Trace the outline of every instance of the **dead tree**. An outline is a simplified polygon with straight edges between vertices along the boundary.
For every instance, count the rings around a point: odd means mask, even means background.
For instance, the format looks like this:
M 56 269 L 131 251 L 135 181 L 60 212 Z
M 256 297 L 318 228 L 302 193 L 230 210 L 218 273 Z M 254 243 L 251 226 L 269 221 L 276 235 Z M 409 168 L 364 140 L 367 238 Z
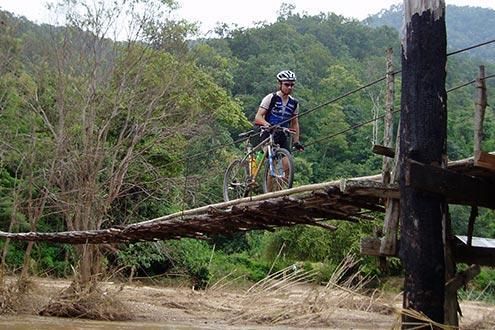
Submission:
M 405 18 L 405 31 L 402 42 L 402 91 L 400 133 L 400 199 L 401 211 L 400 220 L 401 230 L 400 255 L 405 271 L 405 282 L 403 304 L 404 308 L 421 312 L 436 322 L 444 323 L 445 275 L 444 248 L 442 238 L 442 220 L 446 202 L 443 196 L 425 192 L 409 184 L 415 180 L 413 166 L 424 164 L 441 167 L 445 166 L 446 160 L 447 96 L 445 88 L 446 44 L 445 9 L 445 1 L 426 0 L 422 1 L 404 0 Z M 410 323 L 419 321 L 409 316 L 403 316 L 403 327 L 408 327 Z

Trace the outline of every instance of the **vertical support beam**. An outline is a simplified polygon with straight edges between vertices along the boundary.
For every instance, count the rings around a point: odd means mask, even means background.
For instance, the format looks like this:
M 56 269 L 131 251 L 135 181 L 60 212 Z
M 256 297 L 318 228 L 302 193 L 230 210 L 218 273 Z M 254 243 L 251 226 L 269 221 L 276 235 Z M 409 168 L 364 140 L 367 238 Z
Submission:
M 485 78 L 485 67 L 480 65 L 479 69 L 479 73 L 478 77 L 476 81 L 477 95 L 477 99 L 475 103 L 474 126 L 474 159 L 478 161 L 482 150 L 483 132 L 483 125 L 486 107 L 487 105 L 487 98 Z
M 444 231 L 443 235 L 445 256 L 445 278 L 447 284 L 456 278 L 456 263 L 453 252 L 453 237 L 450 214 L 448 209 L 448 205 L 445 205 L 446 209 L 444 213 Z M 460 307 L 458 302 L 457 293 L 458 287 L 446 284 L 445 289 L 444 316 L 444 323 L 453 326 L 453 328 L 458 328 L 459 323 L 458 312 L 460 312 Z
M 400 205 L 401 209 L 400 220 L 401 230 L 400 255 L 405 271 L 405 279 L 403 303 L 404 308 L 421 312 L 439 324 L 444 322 L 445 279 L 445 266 L 442 227 L 443 214 L 446 202 L 444 197 L 419 191 L 407 184 L 409 177 L 406 165 L 409 159 L 435 166 L 446 166 L 447 98 L 445 87 L 446 47 L 445 0 L 404 0 L 405 23 L 402 44 L 402 87 L 400 133 Z M 410 322 L 419 322 L 412 317 L 403 315 L 403 327 L 411 327 Z
M 388 48 L 386 54 L 386 94 L 385 105 L 384 130 L 384 146 L 391 149 L 393 145 L 392 141 L 393 137 L 393 116 L 394 104 L 393 106 L 395 92 L 394 85 L 393 60 L 393 48 Z M 388 184 L 391 180 L 391 173 L 393 165 L 393 161 L 388 157 L 383 157 L 383 166 L 382 171 L 383 175 L 383 183 Z
M 383 230 L 383 236 L 380 245 L 380 254 L 384 256 L 391 255 L 395 255 L 397 250 L 397 237 L 399 213 L 399 201 L 392 199 L 385 200 L 385 214 Z M 393 132 L 393 119 L 395 87 L 395 78 L 393 64 L 393 51 L 391 47 L 387 51 L 387 63 L 386 70 L 387 70 L 386 79 L 387 89 L 385 107 L 386 105 L 384 132 L 384 146 L 388 148 L 392 148 Z M 397 166 L 399 154 L 398 148 L 395 153 L 395 168 L 393 168 L 393 161 L 388 157 L 384 157 L 383 169 L 382 171 L 383 183 L 387 184 L 391 182 L 397 182 L 399 173 Z

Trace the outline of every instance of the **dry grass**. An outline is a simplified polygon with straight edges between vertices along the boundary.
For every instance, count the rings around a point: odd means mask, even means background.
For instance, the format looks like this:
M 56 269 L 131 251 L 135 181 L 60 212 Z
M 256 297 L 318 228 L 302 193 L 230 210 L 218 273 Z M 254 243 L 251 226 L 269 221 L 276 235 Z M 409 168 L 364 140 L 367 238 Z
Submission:
M 21 278 L 15 281 L 7 281 L 4 275 L 4 271 L 0 269 L 0 314 L 15 314 L 24 309 L 24 302 L 28 297 L 28 293 L 34 288 L 34 283 L 28 279 L 23 279 Z
M 407 309 L 395 309 L 398 316 L 392 328 L 393 330 L 397 330 L 402 329 L 404 325 L 409 329 L 413 330 L 416 329 L 434 329 L 449 330 L 458 329 L 455 327 L 438 323 L 432 320 L 422 313 L 413 310 Z M 402 322 L 402 316 L 406 316 L 412 319 L 417 320 L 413 322 L 408 322 L 406 323 Z
M 393 308 L 379 301 L 380 297 L 374 292 L 365 295 L 364 285 L 370 280 L 355 273 L 350 275 L 350 270 L 355 268 L 358 262 L 354 256 L 346 257 L 333 274 L 325 287 L 314 284 L 309 291 L 307 285 L 312 283 L 316 276 L 316 271 L 306 271 L 295 266 L 291 266 L 276 273 L 270 275 L 249 288 L 240 303 L 237 316 L 233 317 L 230 322 L 235 324 L 242 323 L 251 323 L 281 325 L 313 326 L 318 325 L 334 326 L 342 320 L 335 321 L 343 316 L 340 312 L 344 310 L 353 310 L 366 313 L 371 311 L 386 314 L 390 314 Z M 268 303 L 264 303 L 265 299 L 260 298 L 269 296 L 273 297 Z
M 130 320 L 132 314 L 118 298 L 117 294 L 122 288 L 121 286 L 114 292 L 102 289 L 96 280 L 83 285 L 76 278 L 68 288 L 64 289 L 59 295 L 52 298 L 48 304 L 39 313 L 39 315 L 46 316 L 50 316 L 74 318 L 80 318 L 98 320 L 106 320 L 117 321 Z

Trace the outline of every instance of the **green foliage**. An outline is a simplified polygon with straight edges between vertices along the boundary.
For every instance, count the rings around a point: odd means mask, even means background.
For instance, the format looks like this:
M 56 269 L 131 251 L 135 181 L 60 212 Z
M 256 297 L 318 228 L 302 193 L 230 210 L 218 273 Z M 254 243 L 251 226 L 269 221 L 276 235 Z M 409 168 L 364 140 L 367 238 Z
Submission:
M 74 264 L 74 252 L 72 246 L 62 245 L 58 245 L 43 243 L 35 244 L 32 256 L 33 263 L 32 264 L 33 272 L 37 275 L 46 275 L 58 277 L 63 277 L 72 275 L 71 265 Z
M 10 242 L 7 249 L 6 260 L 7 268 L 12 270 L 16 270 L 21 268 L 23 264 L 24 258 L 24 252 L 27 244 L 24 242 Z M 5 244 L 5 239 L 0 242 L 0 249 L 3 251 Z
M 292 228 L 278 230 L 273 233 L 266 233 L 264 240 L 264 257 L 273 261 L 280 252 L 282 257 L 292 261 L 308 261 L 315 262 L 328 260 L 334 263 L 339 263 L 349 252 L 356 253 L 359 251 L 359 246 L 360 238 L 370 234 L 371 229 L 371 225 L 363 223 L 359 226 L 339 221 L 337 230 L 332 232 L 318 227 L 313 227 L 299 226 Z
M 495 24 L 495 11 L 491 9 L 472 6 L 463 6 L 447 5 L 445 18 L 448 38 L 448 45 L 450 50 L 456 50 L 473 45 L 477 43 L 485 42 L 493 39 L 493 34 L 485 27 Z M 404 14 L 402 5 L 393 5 L 387 10 L 383 10 L 377 14 L 369 17 L 365 20 L 366 24 L 373 27 L 384 26 L 392 27 L 398 31 L 402 28 Z M 472 51 L 469 55 L 489 61 L 493 63 L 495 56 L 494 47 L 483 47 Z
M 82 210 L 66 211 L 65 205 L 79 205 L 81 196 L 94 198 L 88 213 L 104 227 L 151 219 L 185 209 L 220 201 L 223 174 L 229 161 L 241 151 L 233 143 L 239 132 L 248 130 L 261 98 L 276 88 L 274 75 L 282 69 L 293 69 L 299 77 L 294 96 L 300 100 L 301 139 L 307 146 L 305 153 L 296 153 L 295 186 L 380 172 L 382 158 L 370 153 L 375 142 L 371 124 L 360 125 L 373 118 L 373 110 L 384 108 L 384 87 L 382 83 L 342 98 L 346 94 L 385 75 L 385 49 L 392 47 L 395 53 L 394 64 L 399 68 L 399 35 L 393 28 L 373 26 L 329 13 L 312 16 L 298 14 L 291 5 L 284 5 L 276 22 L 243 30 L 219 26 L 220 38 L 189 41 L 187 37 L 195 32 L 195 25 L 171 20 L 160 9 L 174 9 L 175 1 L 139 1 L 153 5 L 154 13 L 136 38 L 117 42 L 101 36 L 104 30 L 95 30 L 90 17 L 81 17 L 72 12 L 71 28 L 50 28 L 23 21 L 13 25 L 14 18 L 2 12 L 0 31 L 0 127 L 2 146 L 0 156 L 0 226 L 6 231 L 13 218 L 25 230 L 29 214 L 16 208 L 14 196 L 22 206 L 40 197 L 43 187 L 47 187 L 51 195 L 37 228 L 45 231 L 64 230 L 70 217 Z M 254 281 L 296 262 L 303 262 L 304 268 L 318 270 L 321 281 L 327 280 L 346 253 L 358 253 L 360 237 L 371 235 L 373 225 L 367 222 L 358 224 L 330 221 L 339 228 L 333 233 L 320 228 L 300 227 L 214 238 L 210 243 L 188 239 L 162 243 L 132 244 L 120 251 L 118 264 L 145 270 L 162 263 L 192 277 L 195 287 L 202 288 L 232 273 Z M 448 94 L 448 151 L 450 160 L 472 155 L 472 117 L 474 89 L 470 86 Z M 32 257 L 37 272 L 62 276 L 67 270 L 66 247 L 38 244 Z M 461 54 L 449 58 L 447 84 L 450 89 L 477 76 L 478 62 Z M 448 7 L 449 47 L 460 48 L 487 37 L 491 29 L 478 29 L 480 35 L 473 39 L 457 33 L 462 11 Z M 475 235 L 495 237 L 493 211 L 481 210 L 476 222 Z M 469 208 L 451 207 L 455 234 L 465 234 L 469 215 Z M 484 148 L 495 149 L 495 117 L 493 111 L 487 111 Z M 23 243 L 9 245 L 7 261 L 12 268 L 22 265 Z M 360 270 L 368 274 L 379 274 L 374 260 L 364 257 Z M 469 10 L 469 15 L 483 17 L 485 23 L 493 19 L 492 11 Z M 122 188 L 109 193 L 110 182 L 121 175 Z M 82 187 L 96 189 L 94 194 L 71 195 Z M 54 179 L 47 175 L 53 163 L 59 166 Z M 399 102 L 400 77 L 396 76 L 396 106 Z M 400 263 L 394 262 L 394 275 L 401 272 Z M 51 55 L 47 50 L 58 47 L 64 51 Z M 98 162 L 87 157 L 105 154 Z M 111 172 L 120 164 L 124 164 L 121 172 Z M 87 141 L 99 141 L 92 150 Z M 487 81 L 489 90 L 495 87 L 494 81 Z M 487 274 L 481 281 L 488 283 L 492 278 Z M 109 204 L 103 204 L 110 195 L 115 197 Z M 86 170 L 99 165 L 92 175 Z M 487 72 L 495 70 L 494 65 L 487 65 Z M 494 104 L 493 96 L 489 93 L 489 104 Z
M 482 267 L 479 275 L 478 275 L 470 282 L 468 286 L 461 290 L 460 291 L 460 296 L 462 299 L 478 301 L 485 301 L 491 303 L 495 303 L 495 270 L 491 268 Z M 461 267 L 460 270 L 462 270 L 466 267 Z
M 260 281 L 269 274 L 270 264 L 265 261 L 256 259 L 251 257 L 248 252 L 243 252 L 241 253 L 234 253 L 229 255 L 222 253 L 216 253 L 212 259 L 209 269 L 210 269 L 211 277 L 210 284 L 212 285 L 226 277 L 233 278 L 242 278 L 247 281 L 254 282 Z
M 117 254 L 119 264 L 123 266 L 136 269 L 143 268 L 150 268 L 153 262 L 164 262 L 166 256 L 163 252 L 160 243 L 132 243 L 119 250 Z
M 176 269 L 181 270 L 188 274 L 191 277 L 194 287 L 200 289 L 204 289 L 208 284 L 211 276 L 209 268 L 210 259 L 213 251 L 206 242 L 192 239 L 183 239 L 179 241 L 170 241 L 165 243 L 165 245 L 169 250 L 169 256 L 174 263 Z

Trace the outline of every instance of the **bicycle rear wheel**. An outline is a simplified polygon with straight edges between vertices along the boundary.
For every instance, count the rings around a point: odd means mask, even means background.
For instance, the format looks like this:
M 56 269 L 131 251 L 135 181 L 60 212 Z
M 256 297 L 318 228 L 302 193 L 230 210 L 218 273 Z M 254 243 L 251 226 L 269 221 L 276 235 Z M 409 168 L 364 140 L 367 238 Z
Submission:
M 248 190 L 248 179 L 249 173 L 248 164 L 245 162 L 241 162 L 241 159 L 236 159 L 229 165 L 224 175 L 223 189 L 223 193 L 224 201 L 228 201 L 240 198 L 245 197 L 249 191 Z
M 265 169 L 263 177 L 263 191 L 264 193 L 282 190 L 287 189 L 292 187 L 294 175 L 294 170 L 295 170 L 293 158 L 289 151 L 285 149 L 281 148 L 276 150 L 273 156 L 272 161 L 272 167 L 273 171 L 271 171 L 269 164 L 269 159 L 266 160 Z

